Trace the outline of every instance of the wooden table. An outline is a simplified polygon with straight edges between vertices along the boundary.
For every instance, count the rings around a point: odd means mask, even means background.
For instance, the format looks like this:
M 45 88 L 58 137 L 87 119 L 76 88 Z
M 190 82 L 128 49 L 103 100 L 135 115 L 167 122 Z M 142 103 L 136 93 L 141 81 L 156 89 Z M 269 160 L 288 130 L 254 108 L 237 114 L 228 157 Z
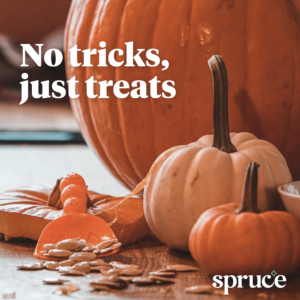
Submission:
M 87 147 L 83 146 L 1 146 L 0 151 L 1 162 L 0 183 L 0 191 L 26 184 L 47 183 L 53 184 L 57 178 L 74 171 L 83 175 L 91 188 L 97 191 L 114 195 L 125 195 L 128 191 L 117 182 Z M 211 284 L 213 280 L 200 268 L 199 271 L 190 273 L 179 273 L 176 277 L 176 283 L 171 285 L 161 285 L 137 287 L 132 284 L 125 290 L 110 294 L 95 292 L 87 285 L 91 278 L 74 277 L 67 277 L 71 282 L 80 286 L 81 290 L 70 295 L 71 299 L 181 299 L 224 299 L 259 299 L 270 299 L 287 300 L 300 298 L 300 272 L 288 277 L 286 287 L 282 289 L 250 289 L 245 282 L 243 289 L 232 289 L 229 296 L 222 296 L 222 290 L 215 290 L 220 294 L 189 295 L 184 292 L 184 288 L 190 286 L 198 284 Z M 42 280 L 46 277 L 59 277 L 59 274 L 53 271 L 21 271 L 16 269 L 17 264 L 31 263 L 35 261 L 33 254 L 36 242 L 30 240 L 22 239 L 12 239 L 5 243 L 3 235 L 0 235 L 0 300 L 3 294 L 16 293 L 16 299 L 31 300 L 64 299 L 65 296 L 59 296 L 53 293 L 58 286 L 43 285 Z M 105 258 L 108 261 L 113 260 L 140 265 L 146 276 L 151 271 L 175 264 L 185 264 L 196 266 L 190 254 L 169 248 L 153 238 L 149 238 L 138 244 L 121 248 L 120 252 L 113 256 Z M 100 276 L 92 273 L 92 278 Z

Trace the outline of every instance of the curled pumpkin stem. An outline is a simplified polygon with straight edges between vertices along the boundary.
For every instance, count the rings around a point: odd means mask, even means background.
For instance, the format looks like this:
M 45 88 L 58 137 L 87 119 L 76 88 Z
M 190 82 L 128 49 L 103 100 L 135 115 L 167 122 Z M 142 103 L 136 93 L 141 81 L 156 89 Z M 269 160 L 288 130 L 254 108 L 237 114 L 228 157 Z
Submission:
M 155 161 L 145 178 L 135 187 L 131 193 L 127 195 L 116 205 L 110 208 L 106 209 L 102 211 L 97 214 L 98 215 L 105 211 L 112 210 L 112 209 L 116 211 L 116 216 L 114 220 L 110 223 L 108 223 L 108 226 L 112 226 L 117 220 L 118 219 L 117 214 L 117 208 L 123 203 L 130 198 L 135 197 L 137 197 L 139 192 L 147 185 L 153 172 L 155 171 L 160 162 L 168 158 L 174 151 L 178 150 L 179 147 L 175 147 L 165 152 Z
M 236 148 L 232 143 L 230 137 L 229 125 L 228 114 L 228 84 L 227 73 L 226 69 L 225 64 L 221 56 L 215 55 L 209 59 L 208 63 L 212 74 L 213 82 L 213 92 L 214 96 L 213 109 L 213 142 L 212 146 L 224 152 L 228 153 L 232 153 L 237 152 Z

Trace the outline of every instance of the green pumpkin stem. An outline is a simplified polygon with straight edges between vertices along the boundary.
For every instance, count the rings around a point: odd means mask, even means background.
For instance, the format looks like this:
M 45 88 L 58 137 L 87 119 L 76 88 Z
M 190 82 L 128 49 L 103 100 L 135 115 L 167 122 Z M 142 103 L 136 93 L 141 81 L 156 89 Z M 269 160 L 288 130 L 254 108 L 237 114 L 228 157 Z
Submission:
M 258 172 L 259 164 L 255 163 L 256 162 L 252 162 L 250 163 L 249 163 L 245 179 L 244 187 L 243 191 L 242 202 L 239 208 L 237 209 L 236 209 L 235 213 L 238 214 L 245 212 L 260 213 L 260 211 L 257 206 L 257 196 L 258 176 Z
M 213 82 L 213 92 L 214 96 L 213 109 L 213 142 L 212 147 L 218 148 L 220 150 L 227 153 L 233 153 L 238 151 L 231 142 L 230 136 L 228 116 L 228 86 L 227 73 L 225 65 L 223 60 L 221 56 L 215 55 L 209 59 L 208 63 L 212 74 Z

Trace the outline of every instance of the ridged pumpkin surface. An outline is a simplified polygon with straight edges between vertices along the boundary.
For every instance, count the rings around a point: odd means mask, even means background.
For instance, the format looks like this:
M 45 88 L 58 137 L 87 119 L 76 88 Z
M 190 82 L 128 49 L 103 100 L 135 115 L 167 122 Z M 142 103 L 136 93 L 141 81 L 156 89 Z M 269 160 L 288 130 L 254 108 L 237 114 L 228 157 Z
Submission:
M 300 245 L 299 241 L 300 225 L 299 221 L 294 217 L 286 212 L 270 211 L 258 214 L 252 213 L 235 214 L 234 211 L 238 208 L 238 204 L 231 203 L 210 209 L 203 213 L 191 231 L 189 246 L 192 255 L 199 265 L 200 265 L 211 275 L 264 275 L 268 274 L 274 270 L 280 274 L 286 275 L 295 271 L 300 265 Z
M 70 67 L 67 50 L 66 55 L 68 79 L 74 76 L 80 81 L 78 88 L 79 98 L 71 100 L 72 107 L 86 141 L 102 159 L 116 177 L 128 187 L 132 188 L 142 180 L 158 155 L 172 146 L 193 142 L 203 135 L 212 133 L 212 85 L 207 60 L 214 54 L 220 54 L 226 62 L 229 78 L 230 129 L 234 132 L 249 132 L 274 144 L 286 158 L 295 180 L 300 178 L 300 161 L 298 157 L 300 126 L 299 118 L 300 108 L 300 31 L 300 0 L 294 0 L 161 0 L 75 0 L 72 5 L 66 29 L 66 50 L 77 44 L 78 49 L 99 48 L 99 41 L 106 41 L 108 51 L 117 48 L 125 49 L 124 42 L 133 41 L 136 48 L 148 49 L 153 48 L 159 49 L 161 59 L 167 59 L 170 63 L 170 68 L 163 72 L 161 67 L 153 68 L 98 67 L 98 56 L 94 55 L 91 61 L 94 67 Z M 177 96 L 172 99 L 133 99 L 129 97 L 125 99 L 117 99 L 110 88 L 108 93 L 109 99 L 87 99 L 86 94 L 85 81 L 93 75 L 97 81 L 108 80 L 125 80 L 130 83 L 135 80 L 148 81 L 157 76 L 160 81 L 173 80 L 176 84 Z M 99 85 L 95 85 L 95 93 L 99 94 Z M 78 61 L 82 63 L 83 57 L 80 52 Z
M 47 201 L 54 186 L 46 185 L 34 185 L 4 192 L 0 196 L 0 233 L 4 233 L 6 241 L 14 237 L 20 237 L 29 238 L 37 241 L 45 227 L 52 221 L 62 216 L 63 211 L 51 206 L 47 206 Z M 89 197 L 94 207 L 89 208 L 88 213 L 99 217 L 108 223 L 112 222 L 115 218 L 117 212 L 118 218 L 111 228 L 114 232 L 119 240 L 123 245 L 132 244 L 148 235 L 149 229 L 144 216 L 143 209 L 143 200 L 137 198 L 131 199 L 121 204 L 117 209 L 110 209 L 120 202 L 124 198 L 120 197 L 113 197 L 108 195 L 96 193 L 92 191 L 88 191 Z

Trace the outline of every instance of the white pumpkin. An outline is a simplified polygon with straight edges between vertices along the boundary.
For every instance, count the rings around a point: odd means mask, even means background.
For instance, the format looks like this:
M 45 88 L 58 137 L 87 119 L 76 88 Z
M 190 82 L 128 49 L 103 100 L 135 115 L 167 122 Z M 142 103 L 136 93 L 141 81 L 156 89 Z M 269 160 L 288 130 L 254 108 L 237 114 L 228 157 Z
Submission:
M 158 163 L 144 191 L 144 213 L 149 226 L 156 237 L 166 244 L 175 248 L 188 251 L 188 241 L 190 232 L 193 226 L 203 212 L 210 208 L 231 202 L 239 203 L 243 188 L 245 174 L 249 163 L 254 161 L 260 165 L 259 171 L 258 200 L 258 206 L 261 211 L 283 208 L 277 189 L 279 185 L 292 181 L 291 174 L 284 158 L 275 146 L 266 141 L 257 139 L 252 133 L 229 133 L 228 116 L 228 90 L 226 69 L 221 56 L 213 56 L 209 61 L 214 83 L 214 116 L 213 120 L 214 134 L 201 137 L 198 141 L 185 146 L 174 147 L 165 158 L 163 153 L 154 164 Z

